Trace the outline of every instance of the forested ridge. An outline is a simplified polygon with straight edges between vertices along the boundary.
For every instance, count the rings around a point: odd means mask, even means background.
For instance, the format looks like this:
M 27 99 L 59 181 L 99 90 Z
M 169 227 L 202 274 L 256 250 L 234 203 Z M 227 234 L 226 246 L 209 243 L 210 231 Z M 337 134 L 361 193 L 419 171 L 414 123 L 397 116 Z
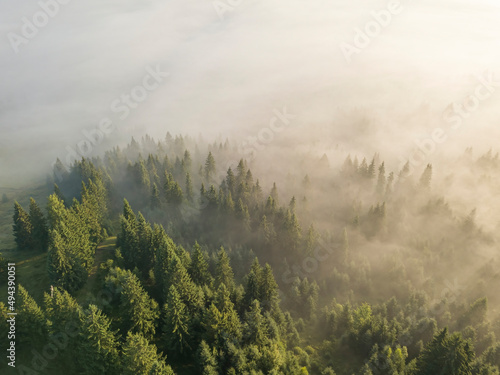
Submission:
M 444 185 L 459 184 L 479 195 L 477 180 L 493 190 L 500 171 L 500 160 L 492 151 L 475 158 L 468 149 L 458 163 L 472 178 L 452 175 L 439 166 L 428 164 L 414 170 L 408 162 L 401 170 L 390 171 L 379 154 L 344 156 L 341 162 L 325 155 L 305 155 L 266 162 L 280 164 L 280 173 L 268 173 L 250 155 L 242 155 L 229 140 L 210 143 L 192 137 L 167 135 L 161 142 L 146 136 L 122 148 L 116 147 L 99 157 L 81 159 L 68 168 L 59 160 L 47 182 L 52 192 L 44 201 L 31 199 L 28 208 L 13 202 L 13 234 L 18 252 L 44 254 L 49 284 L 44 286 L 44 298 L 37 300 L 20 284 L 17 294 L 17 374 L 266 374 L 379 375 L 500 374 L 500 338 L 498 232 L 481 226 L 475 206 L 456 207 L 449 203 Z M 0 303 L 2 348 L 7 346 L 7 304 Z M 98 245 L 116 236 L 116 248 L 106 257 Z M 0 267 L 5 280 L 7 254 Z M 47 344 L 56 347 L 55 356 L 47 349 Z

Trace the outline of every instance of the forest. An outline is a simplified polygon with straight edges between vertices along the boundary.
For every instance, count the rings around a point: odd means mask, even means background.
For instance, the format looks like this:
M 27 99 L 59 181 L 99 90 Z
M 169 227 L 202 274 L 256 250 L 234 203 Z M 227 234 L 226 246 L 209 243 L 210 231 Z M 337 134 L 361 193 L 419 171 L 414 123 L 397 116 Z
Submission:
M 408 375 L 498 375 L 500 367 L 500 270 L 498 226 L 485 216 L 484 199 L 495 191 L 500 173 L 500 157 L 492 150 L 477 156 L 468 148 L 457 160 L 392 170 L 380 154 L 311 152 L 277 150 L 264 163 L 244 154 L 230 139 L 212 141 L 169 133 L 160 141 L 147 135 L 94 157 L 83 158 L 68 166 L 58 160 L 44 184 L 4 194 L 0 207 L 3 245 L 0 268 L 0 288 L 7 290 L 8 263 L 16 262 L 18 279 L 15 303 L 17 368 L 9 369 L 6 356 L 2 355 L 2 374 L 98 374 L 169 375 L 173 374 Z M 0 340 L 2 348 L 9 348 L 9 301 L 2 291 L 0 306 Z M 460 201 L 460 190 L 470 198 Z

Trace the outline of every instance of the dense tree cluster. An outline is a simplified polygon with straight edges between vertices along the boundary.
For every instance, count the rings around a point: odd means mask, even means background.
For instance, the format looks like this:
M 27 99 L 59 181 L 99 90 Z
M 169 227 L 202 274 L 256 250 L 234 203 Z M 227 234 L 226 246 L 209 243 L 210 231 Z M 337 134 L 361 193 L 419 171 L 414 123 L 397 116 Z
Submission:
M 335 173 L 327 157 L 306 159 L 283 176 L 258 176 L 258 169 L 238 154 L 229 141 L 211 144 L 170 134 L 160 143 L 148 136 L 125 147 L 107 151 L 103 158 L 81 159 L 69 171 L 56 162 L 54 174 L 63 177 L 48 199 L 46 215 L 32 199 L 29 214 L 16 202 L 14 218 L 14 235 L 19 250 L 47 251 L 47 270 L 55 289 L 40 305 L 21 287 L 18 294 L 22 336 L 27 348 L 38 348 L 60 333 L 61 327 L 69 327 L 65 346 L 55 367 L 76 374 L 295 374 L 348 375 L 499 374 L 500 358 L 500 319 L 488 306 L 489 302 L 499 303 L 497 295 L 483 286 L 487 282 L 499 284 L 494 261 L 481 263 L 472 250 L 480 247 L 490 249 L 494 240 L 476 223 L 476 210 L 463 215 L 452 210 L 446 200 L 432 191 L 435 172 L 431 163 L 412 177 L 409 164 L 391 173 L 378 154 L 369 159 L 348 156 Z M 101 260 L 94 287 L 106 299 L 78 297 L 96 261 L 96 248 L 108 236 L 116 235 L 116 250 L 112 259 Z M 477 271 L 469 279 L 480 281 L 462 286 L 444 275 L 459 275 L 473 264 Z M 498 162 L 490 153 L 471 165 L 475 168 L 496 168 Z M 5 305 L 0 304 L 0 315 L 6 315 Z M 0 324 L 0 334 L 8 328 L 4 322 Z

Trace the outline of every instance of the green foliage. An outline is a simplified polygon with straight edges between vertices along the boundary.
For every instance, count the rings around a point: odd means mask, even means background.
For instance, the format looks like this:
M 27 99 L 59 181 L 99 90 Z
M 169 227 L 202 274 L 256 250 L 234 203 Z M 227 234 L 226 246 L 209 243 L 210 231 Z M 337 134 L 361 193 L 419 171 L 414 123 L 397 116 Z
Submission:
M 47 251 L 49 236 L 47 220 L 39 207 L 34 199 L 30 197 L 30 211 L 29 215 L 30 221 L 32 225 L 32 239 L 34 248 L 43 251 Z
M 232 269 L 230 265 L 230 261 L 224 248 L 222 246 L 218 254 L 218 258 L 215 278 L 216 288 L 223 284 L 227 287 L 226 288 L 232 289 L 234 285 L 234 274 Z
M 13 218 L 14 222 L 13 227 L 14 235 L 18 250 L 28 250 L 32 249 L 33 245 L 33 239 L 32 235 L 33 227 L 30 218 L 28 214 L 21 206 L 18 202 L 15 202 L 14 207 L 14 214 Z
M 456 333 L 452 335 L 448 335 L 448 330 L 445 328 L 436 335 L 433 339 L 426 347 L 417 362 L 417 370 L 414 375 L 454 374 L 459 375 L 471 375 L 471 368 L 474 358 L 474 353 L 469 343 L 462 339 L 460 334 Z
M 222 178 L 217 177 L 215 160 L 234 160 L 237 150 L 228 143 L 201 145 L 189 137 L 172 137 L 169 133 L 162 143 L 147 136 L 123 149 L 113 148 L 102 158 L 77 160 L 68 172 L 57 162 L 58 172 L 66 177 L 49 197 L 46 216 L 32 198 L 28 215 L 17 202 L 14 207 L 14 232 L 18 249 L 49 250 L 38 255 L 41 261 L 46 259 L 48 273 L 55 288 L 40 307 L 21 285 L 18 294 L 18 326 L 20 358 L 25 358 L 32 346 L 41 345 L 64 333 L 70 337 L 54 365 L 66 373 L 157 374 L 190 373 L 213 374 L 367 374 L 376 375 L 465 374 L 498 375 L 500 325 L 488 305 L 498 303 L 494 292 L 498 274 L 495 259 L 478 258 L 475 249 L 488 247 L 494 255 L 495 233 L 478 226 L 480 210 L 465 215 L 431 190 L 432 168 L 429 164 L 420 179 L 412 177 L 408 163 L 397 177 L 376 154 L 368 165 L 366 159 L 348 156 L 340 172 L 307 156 L 290 170 L 279 191 L 275 182 L 265 200 L 257 175 L 259 164 L 252 162 L 252 173 L 243 159 Z M 103 259 L 111 255 L 96 248 L 109 232 L 118 231 L 115 259 Z M 463 273 L 471 280 L 464 291 L 445 278 Z M 485 182 L 497 161 L 487 154 L 479 163 L 489 166 L 479 172 Z M 105 301 L 87 295 L 104 284 Z M 465 262 L 475 266 L 485 262 L 475 273 L 463 272 Z M 7 309 L 0 303 L 0 315 L 5 321 Z M 3 338 L 9 326 L 0 323 L 0 332 Z M 447 325 L 456 334 L 437 331 Z M 94 276 L 95 264 L 104 264 Z M 193 186 L 201 187 L 199 197 Z
M 189 340 L 189 316 L 185 305 L 182 301 L 174 285 L 171 285 L 169 291 L 167 298 L 167 302 L 164 307 L 164 331 L 169 349 L 177 353 L 182 354 L 186 349 L 190 349 Z
M 99 373 L 112 374 L 119 374 L 118 357 L 118 343 L 114 333 L 110 329 L 110 320 L 94 305 L 90 305 L 88 310 L 82 316 L 80 320 L 81 330 L 78 339 L 78 355 L 76 358 L 83 374 L 95 374 Z
M 165 360 L 162 356 L 158 354 L 156 346 L 154 344 L 150 344 L 148 340 L 141 335 L 128 332 L 126 340 L 122 348 L 122 360 L 121 362 L 122 370 L 121 374 L 126 375 L 173 375 L 174 373 L 170 366 L 165 364 Z
M 47 338 L 48 331 L 47 328 L 45 314 L 35 301 L 29 294 L 25 288 L 21 285 L 18 285 L 17 299 L 16 301 L 17 307 L 16 312 L 18 314 L 16 318 L 17 324 L 17 334 L 19 338 L 18 342 L 24 345 L 29 345 L 34 346 L 43 343 Z
M 109 271 L 109 275 L 106 277 L 105 282 L 107 289 L 113 292 L 115 300 L 119 298 L 119 303 L 118 307 L 122 332 L 127 332 L 138 333 L 147 339 L 152 339 L 156 331 L 157 321 L 159 317 L 159 310 L 158 303 L 148 295 L 142 286 L 140 280 L 132 272 L 119 269 L 120 268 L 114 268 Z
M 192 279 L 196 284 L 201 285 L 211 285 L 212 281 L 212 277 L 209 272 L 207 259 L 201 249 L 200 245 L 196 242 L 193 248 L 191 259 L 192 259 L 189 269 L 189 273 Z

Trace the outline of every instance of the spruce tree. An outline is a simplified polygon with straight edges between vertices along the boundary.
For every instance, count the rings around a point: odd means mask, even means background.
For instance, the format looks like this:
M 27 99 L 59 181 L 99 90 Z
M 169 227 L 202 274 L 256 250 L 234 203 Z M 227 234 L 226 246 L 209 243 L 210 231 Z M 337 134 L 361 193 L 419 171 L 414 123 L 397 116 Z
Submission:
M 474 353 L 469 343 L 463 339 L 457 332 L 449 337 L 447 327 L 436 335 L 426 347 L 420 356 L 417 361 L 417 368 L 415 375 L 447 374 L 462 375 L 470 375 L 472 363 L 474 360 Z
M 199 357 L 199 362 L 201 369 L 201 375 L 218 375 L 219 373 L 217 370 L 217 356 L 215 350 L 212 350 L 208 344 L 203 340 L 200 345 L 198 357 Z
M 218 259 L 216 269 L 216 286 L 218 287 L 223 284 L 230 290 L 232 290 L 234 283 L 234 276 L 233 271 L 230 265 L 230 260 L 222 246 L 218 254 Z
M 157 302 L 149 296 L 142 286 L 139 280 L 136 276 L 129 272 L 127 277 L 121 286 L 120 311 L 123 321 L 123 332 L 129 331 L 133 333 L 139 333 L 147 339 L 151 341 L 156 331 L 157 320 L 159 317 L 159 310 Z
M 13 227 L 14 235 L 18 250 L 31 250 L 33 247 L 33 227 L 29 216 L 27 212 L 22 208 L 20 204 L 16 201 L 14 205 Z
M 245 313 L 245 320 L 244 331 L 243 336 L 246 343 L 256 345 L 261 348 L 267 341 L 267 329 L 265 325 L 265 320 L 261 312 L 261 308 L 259 302 L 256 300 L 254 300 L 251 305 L 249 311 Z
M 157 187 L 156 183 L 153 183 L 153 186 L 150 199 L 150 206 L 151 210 L 160 209 L 161 209 L 161 204 L 158 187 Z
M 261 295 L 262 306 L 264 310 L 268 311 L 277 306 L 278 300 L 278 285 L 274 277 L 272 269 L 270 265 L 266 263 L 266 264 L 262 273 L 261 288 L 260 296 Z
M 216 304 L 218 308 L 222 315 L 222 327 L 226 334 L 230 337 L 234 339 L 239 339 L 241 336 L 241 324 L 237 313 L 231 300 L 230 295 L 230 291 L 223 283 L 219 288 L 217 292 L 216 299 Z
M 212 154 L 212 152 L 209 152 L 205 162 L 204 172 L 205 180 L 210 183 L 215 176 L 216 172 L 216 167 L 215 160 Z
M 81 329 L 78 340 L 78 347 L 79 353 L 76 358 L 83 374 L 93 375 L 96 374 L 120 374 L 118 362 L 118 343 L 114 333 L 110 329 L 111 321 L 95 305 L 90 305 L 88 311 L 81 317 L 80 324 Z
M 187 172 L 186 175 L 185 190 L 185 194 L 187 201 L 192 203 L 194 198 L 192 181 L 191 180 L 191 176 L 189 172 Z
M 228 192 L 232 193 L 231 194 L 231 195 L 235 195 L 236 191 L 236 179 L 233 172 L 231 168 L 229 168 L 227 172 L 226 178 L 225 180 Z
M 164 292 L 168 300 L 168 295 L 171 286 L 175 286 L 177 292 L 190 313 L 196 312 L 202 306 L 202 298 L 198 292 L 198 288 L 189 275 L 180 258 L 176 255 L 174 255 L 170 263 L 166 272 L 165 271 Z
M 193 281 L 198 285 L 211 285 L 211 276 L 208 270 L 208 264 L 203 252 L 199 244 L 196 241 L 195 243 L 191 257 L 192 260 L 189 269 L 189 273 Z
M 18 327 L 17 334 L 20 343 L 36 346 L 44 342 L 47 338 L 47 328 L 45 315 L 42 310 L 21 284 L 19 284 L 18 287 L 16 303 L 17 307 L 16 311 L 18 315 L 16 318 Z
M 190 348 L 189 341 L 189 326 L 188 315 L 186 307 L 182 301 L 174 285 L 172 285 L 169 290 L 166 303 L 164 307 L 164 330 L 166 337 L 167 344 L 170 350 L 172 350 L 178 353 L 183 353 L 185 350 Z
M 33 244 L 35 248 L 41 251 L 47 251 L 49 237 L 47 220 L 43 214 L 41 210 L 34 199 L 30 197 L 30 211 L 29 216 L 32 226 L 32 232 Z
M 165 363 L 165 359 L 159 354 L 155 345 L 150 343 L 148 340 L 141 335 L 128 332 L 125 343 L 123 344 L 122 351 L 122 357 L 121 364 L 122 370 L 121 374 L 126 375 L 174 375 L 173 370 Z

